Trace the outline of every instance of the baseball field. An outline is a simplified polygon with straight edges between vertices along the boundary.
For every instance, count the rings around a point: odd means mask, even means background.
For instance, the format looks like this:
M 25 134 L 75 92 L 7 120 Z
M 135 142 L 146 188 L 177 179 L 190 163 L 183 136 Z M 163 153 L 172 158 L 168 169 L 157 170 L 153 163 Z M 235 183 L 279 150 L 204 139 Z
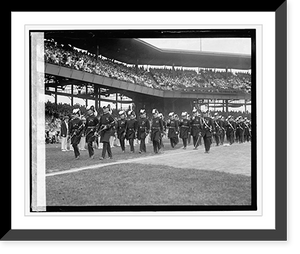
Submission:
M 129 153 L 128 146 L 126 152 L 122 153 L 120 147 L 112 147 L 113 159 L 98 160 L 102 151 L 95 148 L 95 158 L 91 161 L 86 150 L 81 152 L 80 159 L 75 161 L 73 151 L 61 152 L 59 144 L 46 144 L 46 198 L 47 206 L 98 206 L 141 205 L 215 205 L 219 206 L 238 205 L 251 205 L 251 142 L 247 143 L 219 146 L 212 145 L 210 153 L 204 153 L 203 145 L 194 150 L 191 143 L 184 151 L 180 142 L 175 148 L 171 148 L 168 140 L 164 138 L 164 147 L 161 153 L 155 155 L 151 144 L 147 144 L 147 153 L 138 154 L 138 145 L 135 146 L 136 153 Z

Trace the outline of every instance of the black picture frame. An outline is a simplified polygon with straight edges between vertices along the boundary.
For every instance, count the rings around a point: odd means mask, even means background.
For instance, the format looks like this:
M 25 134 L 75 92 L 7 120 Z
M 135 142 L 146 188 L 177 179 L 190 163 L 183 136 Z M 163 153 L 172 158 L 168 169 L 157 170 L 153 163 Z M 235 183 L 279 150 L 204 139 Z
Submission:
M 275 196 L 276 200 L 275 215 L 275 229 L 259 230 L 204 230 L 200 229 L 176 230 L 150 230 L 146 229 L 138 230 L 41 230 L 17 230 L 11 228 L 11 175 L 9 171 L 3 172 L 5 178 L 9 184 L 2 187 L 2 191 L 7 198 L 2 201 L 2 206 L 6 209 L 2 209 L 1 232 L 0 236 L 2 241 L 99 241 L 282 241 L 287 240 L 287 138 L 287 128 L 286 124 L 287 120 L 287 23 L 287 1 L 282 1 L 278 6 L 274 8 L 274 4 L 270 9 L 264 11 L 275 11 L 276 33 L 276 80 L 275 95 L 276 105 L 275 109 L 276 117 L 275 121 L 276 127 L 275 132 L 276 136 L 275 161 L 276 165 L 275 170 L 275 181 L 276 189 Z

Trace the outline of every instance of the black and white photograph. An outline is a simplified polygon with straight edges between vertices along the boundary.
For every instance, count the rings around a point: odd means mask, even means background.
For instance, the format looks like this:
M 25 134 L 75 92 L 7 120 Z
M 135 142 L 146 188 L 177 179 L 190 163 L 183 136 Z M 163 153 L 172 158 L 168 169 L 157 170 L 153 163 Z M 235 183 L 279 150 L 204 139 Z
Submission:
M 30 30 L 30 87 L 32 180 L 31 185 L 31 212 L 70 211 L 252 211 L 257 209 L 256 126 L 256 29 L 134 30 L 78 29 L 68 30 Z M 46 195 L 37 195 L 41 189 Z
M 84 245 L 71 244 L 77 252 L 88 251 L 86 247 L 97 248 L 97 244 L 90 241 L 126 241 L 187 241 L 201 241 L 202 251 L 211 251 L 212 244 L 219 251 L 234 251 L 233 245 L 227 245 L 226 241 L 287 241 L 287 132 L 285 125 L 287 118 L 287 1 L 279 5 L 272 2 L 266 7 L 250 5 L 234 11 L 229 3 L 195 12 L 155 12 L 57 11 L 11 12 L 11 105 L 12 109 L 11 130 L 11 172 L 3 171 L 3 179 L 11 184 L 2 192 L 11 199 L 1 205 L 7 213 L 3 220 L 2 241 L 81 241 Z M 256 252 L 262 245 L 244 247 L 238 244 L 246 254 Z M 185 247 L 179 248 L 172 244 L 178 252 L 186 251 Z M 42 246 L 47 253 L 56 250 Z M 224 241 L 216 245 L 213 241 Z M 58 252 L 64 247 L 60 243 Z

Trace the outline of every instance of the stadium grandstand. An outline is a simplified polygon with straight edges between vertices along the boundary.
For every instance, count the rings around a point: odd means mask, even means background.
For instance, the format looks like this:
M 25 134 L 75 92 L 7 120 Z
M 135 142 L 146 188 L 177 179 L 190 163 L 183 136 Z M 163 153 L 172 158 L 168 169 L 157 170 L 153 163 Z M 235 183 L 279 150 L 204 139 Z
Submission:
M 172 111 L 176 112 L 189 111 L 195 106 L 199 108 L 203 107 L 228 113 L 230 108 L 243 106 L 245 110 L 251 103 L 252 77 L 251 72 L 251 55 L 195 51 L 160 49 L 139 39 L 131 38 L 112 38 L 100 31 L 77 31 L 51 31 L 45 32 L 44 50 L 45 60 L 45 94 L 53 95 L 57 105 L 57 95 L 71 97 L 71 107 L 74 103 L 74 97 L 84 99 L 87 106 L 88 100 L 93 100 L 97 111 L 101 106 L 101 102 L 110 102 L 116 110 L 124 104 L 134 105 L 136 110 L 144 107 L 149 111 L 155 107 L 161 112 L 166 113 Z M 233 73 L 232 69 L 239 70 Z

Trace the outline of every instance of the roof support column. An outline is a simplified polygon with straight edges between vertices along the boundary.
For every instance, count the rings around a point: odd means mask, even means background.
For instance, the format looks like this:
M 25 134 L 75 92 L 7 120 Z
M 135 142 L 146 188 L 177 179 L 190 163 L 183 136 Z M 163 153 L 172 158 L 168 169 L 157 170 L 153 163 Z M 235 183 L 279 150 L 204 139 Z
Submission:
M 55 86 L 55 105 L 57 108 L 57 86 Z
M 116 110 L 118 110 L 118 93 L 116 93 L 116 102 L 115 100 L 116 104 Z
M 74 86 L 75 85 L 71 84 L 71 104 L 72 108 L 74 104 L 73 102 L 74 92 Z
M 228 117 L 228 99 L 225 100 L 226 106 L 226 111 Z
M 97 112 L 99 107 L 98 96 L 98 89 L 94 83 L 94 89 L 95 103 L 95 108 Z
M 86 109 L 88 106 L 88 100 L 87 96 L 85 101 Z M 88 94 L 88 86 L 86 83 L 86 97 Z

